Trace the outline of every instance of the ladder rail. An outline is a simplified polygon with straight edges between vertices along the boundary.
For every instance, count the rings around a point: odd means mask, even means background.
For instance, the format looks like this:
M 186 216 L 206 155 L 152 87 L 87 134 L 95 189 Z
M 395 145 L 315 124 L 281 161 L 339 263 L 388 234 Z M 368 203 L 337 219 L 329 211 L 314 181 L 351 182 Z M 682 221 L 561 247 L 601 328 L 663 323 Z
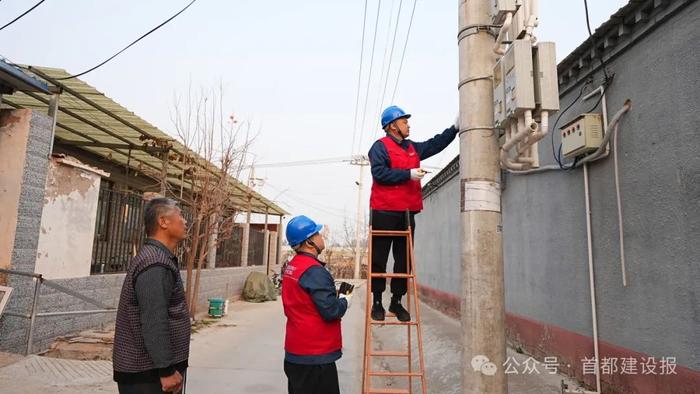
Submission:
M 421 381 L 422 393 L 427 394 L 427 391 L 425 379 L 425 372 L 424 357 L 422 333 L 422 328 L 420 324 L 416 326 L 418 341 L 419 361 L 420 369 L 423 373 L 420 377 Z M 415 299 L 414 306 L 416 314 L 416 321 L 421 321 L 420 306 L 418 300 L 418 289 L 417 282 L 414 277 L 412 281 L 413 290 Z M 413 261 L 414 253 L 413 244 L 411 235 L 410 235 L 409 249 L 409 256 L 411 256 L 410 262 L 411 266 L 411 272 L 414 272 L 414 259 Z
M 416 278 L 412 228 L 408 211 L 406 211 L 406 230 L 374 230 L 370 213 L 368 245 L 368 268 L 366 297 L 364 353 L 362 380 L 362 389 L 364 394 L 379 393 L 413 393 L 413 378 L 420 378 L 421 392 L 427 394 L 425 375 L 424 352 L 423 353 L 421 322 L 417 282 Z M 375 321 L 371 319 L 372 293 L 372 287 L 371 283 L 373 278 L 405 279 L 411 283 L 407 284 L 406 301 L 409 314 L 413 308 L 414 319 L 408 322 L 392 321 Z M 374 273 L 372 270 L 373 236 L 386 237 L 406 237 L 406 274 L 386 273 Z M 372 341 L 372 326 L 394 326 L 396 325 L 405 325 L 407 329 L 408 348 L 406 352 L 373 350 L 371 345 Z M 407 372 L 375 371 L 371 370 L 372 365 L 371 361 L 373 357 L 406 357 L 408 364 Z M 409 390 L 386 388 L 382 389 L 372 388 L 371 380 L 372 376 L 381 377 L 407 377 Z M 412 325 L 416 327 L 416 341 L 418 346 L 419 370 L 414 372 L 413 367 L 413 341 L 411 329 Z M 391 313 L 387 313 L 386 317 L 396 317 Z M 415 304 L 411 309 L 411 302 Z
M 368 242 L 368 264 L 366 289 L 365 325 L 364 351 L 363 358 L 362 387 L 362 392 L 366 394 L 369 390 L 370 379 L 366 372 L 369 371 L 370 355 L 371 351 L 370 347 L 371 325 L 367 323 L 371 321 L 371 302 L 372 262 L 371 263 L 373 243 L 372 240 L 372 234 L 371 211 L 370 213 L 369 233 Z
M 411 283 L 415 283 L 415 274 L 412 268 L 413 257 L 410 252 L 410 246 L 412 243 L 412 228 L 409 215 L 406 215 L 405 219 L 408 227 L 408 233 L 406 239 L 406 270 L 407 274 L 412 275 Z M 413 362 L 412 353 L 411 325 L 407 326 L 408 350 L 409 357 L 408 358 L 408 369 L 409 374 L 412 373 L 412 366 Z M 407 280 L 407 308 L 410 314 L 411 312 L 411 292 L 408 286 L 408 278 Z M 413 381 L 412 376 L 408 376 L 409 392 L 413 393 Z M 417 315 L 413 315 L 416 321 L 420 321 Z

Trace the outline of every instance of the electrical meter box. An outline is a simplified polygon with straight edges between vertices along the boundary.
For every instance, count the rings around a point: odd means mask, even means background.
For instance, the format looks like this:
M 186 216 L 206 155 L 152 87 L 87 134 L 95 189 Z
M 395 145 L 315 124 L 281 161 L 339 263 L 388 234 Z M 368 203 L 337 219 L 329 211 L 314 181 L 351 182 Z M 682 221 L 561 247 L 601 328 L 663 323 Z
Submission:
M 514 13 L 517 11 L 517 7 L 516 0 L 492 0 L 492 22 L 495 24 L 500 24 L 504 21 L 507 14 L 510 13 Z
M 502 57 L 496 64 L 493 71 L 493 100 L 494 121 L 496 127 L 505 127 L 507 118 L 505 111 L 505 94 L 503 74 L 503 61 Z
M 514 39 L 518 39 L 523 37 L 526 32 L 526 24 L 530 16 L 528 4 L 523 4 L 518 8 L 517 12 L 514 13 L 509 31 L 509 35 Z
M 559 110 L 559 98 L 557 68 L 556 57 L 555 43 L 551 42 L 540 42 L 533 50 L 534 90 L 536 104 L 542 111 L 555 111 Z
M 604 135 L 601 114 L 595 113 L 584 113 L 576 118 L 572 121 L 560 128 L 562 139 L 562 153 L 565 158 L 573 158 L 577 156 L 597 150 L 602 143 Z
M 516 116 L 526 110 L 535 110 L 535 100 L 533 76 L 533 59 L 531 42 L 528 40 L 516 40 L 511 44 L 501 60 L 503 65 L 502 70 L 504 80 L 505 96 L 505 112 L 507 117 Z

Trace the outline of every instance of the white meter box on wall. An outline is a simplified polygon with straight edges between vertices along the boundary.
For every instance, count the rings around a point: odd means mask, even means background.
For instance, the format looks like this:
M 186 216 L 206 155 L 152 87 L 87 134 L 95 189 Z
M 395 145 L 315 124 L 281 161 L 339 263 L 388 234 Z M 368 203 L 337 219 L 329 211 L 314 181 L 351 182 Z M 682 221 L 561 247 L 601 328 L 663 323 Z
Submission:
M 562 137 L 562 152 L 565 158 L 570 159 L 580 155 L 594 151 L 599 148 L 603 141 L 603 137 L 602 115 L 597 113 L 584 113 L 562 127 L 560 129 Z

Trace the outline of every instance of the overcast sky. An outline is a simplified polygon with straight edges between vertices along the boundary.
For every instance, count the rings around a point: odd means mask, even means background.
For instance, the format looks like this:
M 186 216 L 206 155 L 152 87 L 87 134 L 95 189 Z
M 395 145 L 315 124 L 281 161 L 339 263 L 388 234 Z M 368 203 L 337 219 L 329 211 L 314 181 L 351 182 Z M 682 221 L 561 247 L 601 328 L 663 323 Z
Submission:
M 81 78 L 130 110 L 165 131 L 174 134 L 170 116 L 174 95 L 185 92 L 189 83 L 211 89 L 222 82 L 226 90 L 226 103 L 237 118 L 250 121 L 261 132 L 252 149 L 258 164 L 347 156 L 366 151 L 379 135 L 377 119 L 387 66 L 391 65 L 385 104 L 390 102 L 414 0 L 382 0 L 381 5 L 365 126 L 354 135 L 359 142 L 352 149 L 353 123 L 358 80 L 364 0 L 244 1 L 199 0 L 180 16 L 103 67 Z M 63 68 L 74 74 L 97 64 L 186 5 L 190 0 L 139 1 L 135 0 L 65 1 L 47 1 L 11 27 L 0 31 L 0 54 L 18 63 Z M 411 138 L 420 142 L 450 126 L 457 112 L 457 0 L 418 0 L 405 58 L 394 103 L 411 113 Z M 257 169 L 256 175 L 267 180 L 258 190 L 295 215 L 304 213 L 338 231 L 346 218 L 354 224 L 357 201 L 358 168 L 341 162 L 313 166 Z M 583 0 L 540 0 L 540 26 L 535 33 L 539 41 L 556 41 L 557 56 L 560 61 L 587 38 Z M 376 18 L 377 0 L 368 0 L 360 116 L 361 122 Z M 621 0 L 588 0 L 593 30 L 627 2 Z M 0 3 L 0 26 L 36 3 L 26 0 L 5 0 Z M 430 166 L 443 167 L 459 152 L 455 141 L 443 153 L 423 163 Z M 393 58 L 388 59 L 396 16 L 399 4 L 403 3 Z M 368 209 L 370 174 L 366 170 L 363 209 Z

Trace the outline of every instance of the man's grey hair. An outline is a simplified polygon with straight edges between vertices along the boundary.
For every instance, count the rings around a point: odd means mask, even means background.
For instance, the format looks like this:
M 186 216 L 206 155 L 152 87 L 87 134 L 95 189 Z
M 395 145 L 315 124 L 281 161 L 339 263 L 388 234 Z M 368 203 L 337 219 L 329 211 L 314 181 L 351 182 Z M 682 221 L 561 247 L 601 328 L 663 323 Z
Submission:
M 177 202 L 168 198 L 154 198 L 146 203 L 144 211 L 144 220 L 146 235 L 151 236 L 155 233 L 158 227 L 158 221 L 159 217 L 166 215 L 173 209 L 177 207 Z

